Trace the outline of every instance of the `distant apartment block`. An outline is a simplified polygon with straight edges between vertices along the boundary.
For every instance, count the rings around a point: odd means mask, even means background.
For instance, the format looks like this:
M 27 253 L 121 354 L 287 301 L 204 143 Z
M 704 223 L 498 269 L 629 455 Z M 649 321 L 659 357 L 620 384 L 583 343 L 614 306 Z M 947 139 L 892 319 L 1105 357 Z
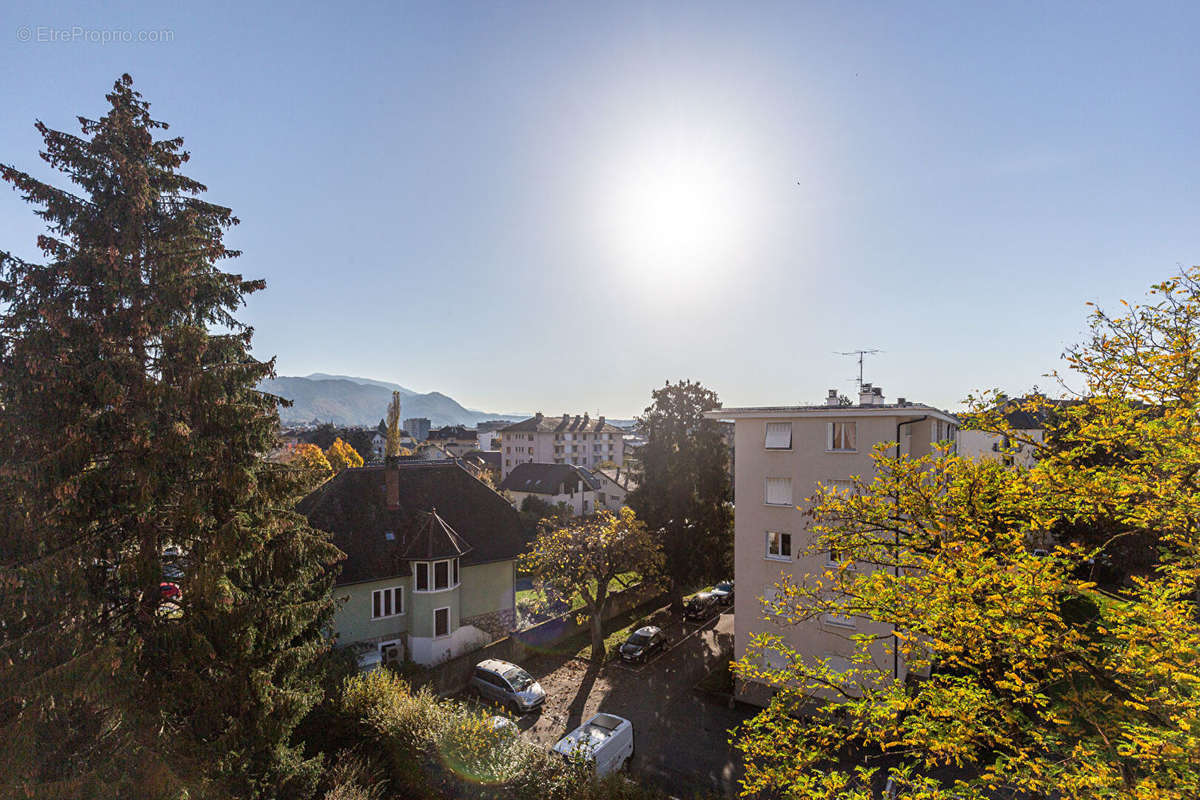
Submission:
M 575 516 L 592 514 L 598 509 L 596 504 L 598 484 L 594 476 L 586 470 L 572 465 L 539 463 L 524 463 L 515 466 L 498 487 L 511 497 L 514 505 L 519 510 L 523 510 L 527 498 L 533 497 L 552 507 L 565 504 Z
M 895 404 L 886 404 L 881 389 L 864 383 L 857 405 L 842 405 L 834 389 L 822 406 L 731 408 L 708 412 L 708 418 L 733 421 L 737 458 L 734 480 L 736 504 L 735 531 L 735 658 L 744 658 L 752 634 L 769 632 L 778 634 L 804 658 L 830 658 L 830 665 L 849 664 L 855 634 L 877 635 L 875 661 L 899 681 L 907 676 L 907 665 L 893 653 L 889 628 L 865 618 L 832 615 L 794 625 L 776 625 L 765 620 L 760 598 L 774 596 L 776 584 L 785 573 L 798 583 L 818 577 L 838 560 L 836 553 L 808 552 L 813 541 L 803 509 L 821 484 L 829 487 L 848 486 L 853 474 L 867 479 L 873 474 L 872 449 L 877 442 L 899 441 L 899 452 L 917 457 L 930 453 L 933 443 L 955 439 L 959 421 L 947 412 L 900 398 Z M 745 683 L 735 689 L 740 698 L 763 704 L 769 696 L 765 687 Z M 769 655 L 764 666 L 778 666 Z
M 425 441 L 429 436 L 431 428 L 431 422 L 429 418 L 408 418 L 403 421 L 404 429 L 409 432 L 416 441 L 421 442 Z
M 1007 465 L 1029 468 L 1033 465 L 1037 446 L 1045 440 L 1045 430 L 1051 410 L 1062 401 L 1048 401 L 1044 398 L 1020 398 L 1003 401 L 997 409 L 1016 435 L 1035 444 L 1031 445 L 1020 441 L 1012 441 L 1009 436 L 978 430 L 961 430 L 958 437 L 958 454 L 981 460 L 1001 460 Z
M 592 467 L 605 462 L 611 462 L 619 466 L 624 464 L 624 443 L 622 430 L 606 422 L 603 415 L 594 420 L 587 414 L 573 416 L 564 413 L 561 417 L 547 417 L 539 413 L 532 417 L 501 429 L 502 477 L 507 477 L 514 467 L 523 463 L 564 464 Z

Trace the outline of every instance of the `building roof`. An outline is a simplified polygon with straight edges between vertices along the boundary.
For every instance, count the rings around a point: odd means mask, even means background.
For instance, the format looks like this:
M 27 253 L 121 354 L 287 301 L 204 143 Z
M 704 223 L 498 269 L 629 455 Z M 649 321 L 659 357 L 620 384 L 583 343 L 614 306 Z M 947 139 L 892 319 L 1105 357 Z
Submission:
M 582 469 L 571 464 L 553 464 L 528 462 L 516 465 L 500 485 L 500 489 L 504 490 L 553 495 L 561 494 L 565 485 L 567 491 L 571 491 L 582 482 L 587 490 L 596 490 L 595 479 Z
M 424 515 L 424 522 L 416 525 L 416 532 L 402 551 L 401 558 L 414 561 L 452 558 L 465 556 L 473 548 L 438 515 L 436 509 L 432 509 L 429 513 Z
M 453 439 L 464 439 L 475 440 L 478 432 L 461 425 L 455 426 L 447 426 L 442 428 L 430 430 L 428 434 L 428 440 Z
M 737 419 L 815 417 L 853 417 L 876 416 L 911 417 L 926 416 L 933 417 L 957 424 L 959 419 L 949 412 L 919 403 L 906 402 L 887 404 L 833 406 L 823 405 L 750 407 L 720 409 L 704 412 L 706 418 L 716 420 Z
M 501 469 L 501 455 L 500 451 L 493 451 L 472 450 L 461 456 L 465 460 L 477 462 L 480 466 L 484 466 L 495 469 Z
M 437 517 L 467 549 L 462 557 L 463 566 L 514 559 L 524 550 L 524 532 L 519 515 L 508 502 L 453 461 L 399 463 L 393 467 L 379 466 L 345 469 L 301 501 L 296 508 L 315 527 L 332 533 L 332 542 L 347 555 L 337 582 L 341 585 L 408 575 L 411 553 L 420 548 L 423 535 L 435 542 L 443 534 L 429 531 L 431 513 L 436 507 Z M 399 509 L 391 510 L 387 506 L 385 473 L 392 468 L 398 473 Z M 440 541 L 434 551 L 449 546 Z
M 631 478 L 629 471 L 618 468 L 599 469 L 595 471 L 602 475 L 610 481 L 625 491 L 632 491 L 636 489 L 639 484 Z
M 533 432 L 552 433 L 575 432 L 599 432 L 623 434 L 623 430 L 607 422 L 603 415 L 593 420 L 586 412 L 583 416 L 564 414 L 559 417 L 546 417 L 539 412 L 533 417 L 507 426 L 500 429 L 500 433 L 517 432 Z

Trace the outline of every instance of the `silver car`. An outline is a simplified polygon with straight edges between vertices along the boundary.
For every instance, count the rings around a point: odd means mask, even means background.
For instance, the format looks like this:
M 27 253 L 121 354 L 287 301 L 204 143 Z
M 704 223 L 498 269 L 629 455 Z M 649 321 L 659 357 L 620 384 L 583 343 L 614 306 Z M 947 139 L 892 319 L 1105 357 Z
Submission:
M 516 715 L 524 714 L 539 708 L 544 704 L 546 693 L 534 679 L 523 669 L 511 663 L 495 659 L 488 659 L 476 665 L 468 687 L 469 691 L 484 699 L 491 700 L 511 709 Z

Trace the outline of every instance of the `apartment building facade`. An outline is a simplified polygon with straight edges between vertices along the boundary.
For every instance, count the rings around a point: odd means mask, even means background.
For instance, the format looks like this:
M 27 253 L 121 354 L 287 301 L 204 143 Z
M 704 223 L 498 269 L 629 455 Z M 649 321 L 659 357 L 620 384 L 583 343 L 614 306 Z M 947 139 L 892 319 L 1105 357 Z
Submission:
M 781 635 L 792 649 L 809 659 L 828 658 L 831 666 L 849 665 L 855 634 L 880 634 L 875 661 L 903 681 L 908 667 L 891 650 L 890 629 L 869 619 L 831 615 L 791 626 L 766 621 L 761 599 L 774 597 L 776 585 L 785 574 L 799 584 L 817 578 L 838 560 L 835 554 L 816 551 L 805 512 L 820 483 L 828 487 L 848 486 L 854 474 L 867 479 L 873 474 L 872 449 L 879 442 L 899 442 L 899 453 L 919 456 L 929 453 L 934 443 L 955 438 L 959 420 L 945 411 L 901 399 L 895 404 L 885 404 L 882 391 L 865 383 L 857 405 L 841 405 L 836 390 L 831 390 L 824 406 L 733 408 L 709 412 L 709 418 L 733 421 L 737 457 L 734 480 L 736 510 L 735 529 L 735 658 L 744 658 L 752 635 L 767 632 Z M 771 696 L 765 687 L 742 683 L 736 690 L 740 699 L 764 704 Z M 777 666 L 773 653 L 763 657 L 766 666 Z
M 564 413 L 561 417 L 546 417 L 539 412 L 533 417 L 500 429 L 500 450 L 502 454 L 502 478 L 506 478 L 513 468 L 522 463 L 568 464 L 590 468 L 605 462 L 611 462 L 619 466 L 624 464 L 624 443 L 622 430 L 608 423 L 603 415 L 593 420 L 588 414 L 572 416 Z

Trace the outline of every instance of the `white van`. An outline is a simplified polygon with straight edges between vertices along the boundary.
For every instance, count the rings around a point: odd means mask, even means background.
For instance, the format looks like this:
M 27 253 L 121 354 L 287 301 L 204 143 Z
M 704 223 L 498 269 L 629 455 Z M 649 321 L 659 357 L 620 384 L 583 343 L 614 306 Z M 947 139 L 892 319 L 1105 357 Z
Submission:
M 624 767 L 632 756 L 634 747 L 632 723 L 628 720 L 612 714 L 598 713 L 556 743 L 553 750 L 568 759 L 577 754 L 591 762 L 596 776 L 601 777 Z

